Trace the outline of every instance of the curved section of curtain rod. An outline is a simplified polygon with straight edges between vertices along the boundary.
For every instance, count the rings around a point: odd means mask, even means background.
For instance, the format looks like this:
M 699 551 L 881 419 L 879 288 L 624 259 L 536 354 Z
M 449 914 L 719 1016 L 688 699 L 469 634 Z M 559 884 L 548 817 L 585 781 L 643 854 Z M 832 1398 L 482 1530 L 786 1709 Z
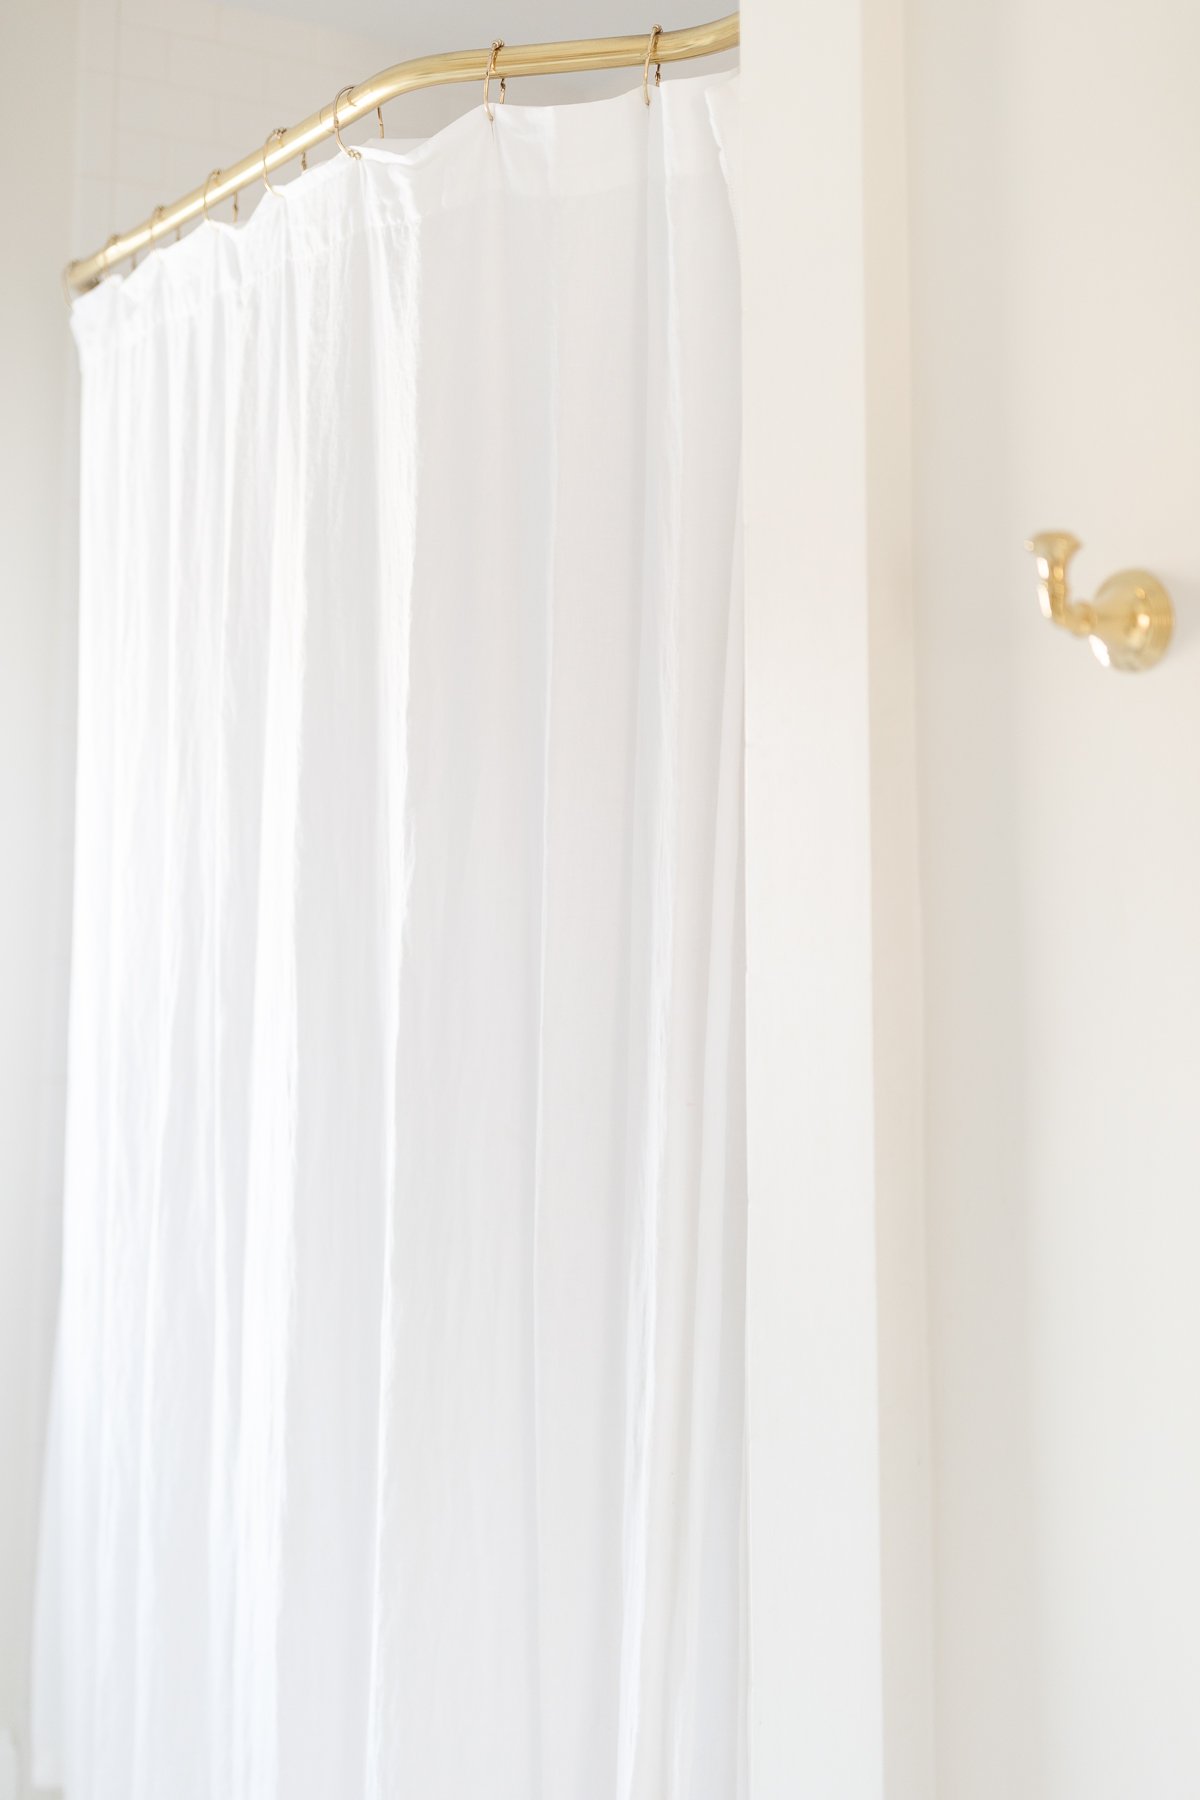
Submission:
M 307 119 L 283 131 L 269 142 L 127 232 L 111 239 L 104 248 L 66 265 L 63 284 L 70 293 L 79 294 L 94 286 L 111 267 L 153 245 L 160 237 L 202 216 L 206 206 L 214 206 L 335 134 L 335 105 L 332 101 Z M 349 89 L 337 111 L 336 124 L 343 129 L 390 100 L 421 88 L 484 80 L 493 54 L 490 48 L 443 53 L 398 64 Z M 650 32 L 637 35 L 503 47 L 494 57 L 492 76 L 516 77 L 634 67 L 644 64 Z M 736 12 L 710 23 L 658 33 L 652 60 L 663 63 L 690 60 L 738 47 L 740 15 Z

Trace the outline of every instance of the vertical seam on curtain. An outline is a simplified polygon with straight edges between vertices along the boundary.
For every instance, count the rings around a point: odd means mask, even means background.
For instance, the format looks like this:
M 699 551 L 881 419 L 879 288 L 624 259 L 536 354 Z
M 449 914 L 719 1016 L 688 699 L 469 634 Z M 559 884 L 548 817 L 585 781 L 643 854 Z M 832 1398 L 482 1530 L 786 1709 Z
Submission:
M 652 854 L 649 987 L 644 1025 L 649 1078 L 639 1171 L 640 1218 L 635 1226 L 627 1347 L 627 1416 L 625 1498 L 625 1609 L 623 1621 L 617 1783 L 618 1800 L 632 1800 L 636 1784 L 641 1726 L 647 1571 L 656 1391 L 657 1283 L 661 1196 L 666 1148 L 666 1069 L 673 968 L 673 854 L 675 823 L 675 592 L 670 572 L 673 553 L 664 524 L 667 508 L 647 493 L 647 520 L 662 537 L 643 549 L 643 627 L 648 606 L 657 610 L 650 637 L 655 650 L 658 767 Z M 665 145 L 665 108 L 657 102 L 647 115 L 648 140 L 644 179 L 647 311 L 656 258 L 662 258 L 661 278 L 669 291 L 671 281 L 669 206 Z M 654 335 L 647 320 L 645 437 L 663 426 L 672 484 L 678 476 L 671 457 L 678 398 L 673 386 L 676 370 L 665 330 L 661 350 L 663 422 L 653 415 Z
M 236 1711 L 233 1781 L 234 1800 L 277 1800 L 279 1754 L 279 1638 L 288 1441 L 286 1397 L 290 1386 L 295 1268 L 295 1212 L 298 1055 L 296 905 L 307 611 L 305 534 L 295 535 L 278 515 L 285 478 L 296 495 L 306 491 L 307 387 L 288 362 L 297 352 L 296 289 L 283 284 L 278 315 L 277 376 L 279 387 L 277 438 L 289 447 L 286 457 L 274 446 L 276 528 L 272 535 L 267 650 L 250 1086 L 252 1101 L 242 1293 L 241 1378 L 237 1457 L 239 1507 L 235 1599 L 235 1692 L 257 1698 Z M 264 1064 L 264 1012 L 280 1021 L 278 1053 Z M 264 869 L 274 850 L 279 851 L 276 882 L 264 879 Z M 281 816 L 280 843 L 270 840 L 270 826 Z M 280 904 L 280 917 L 265 916 L 272 898 Z M 298 419 L 288 400 L 298 394 Z M 266 1341 L 258 1354 L 252 1347 L 260 1336 Z M 265 1295 L 254 1282 L 270 1281 Z M 287 757 L 278 746 L 285 733 Z
M 152 1330 L 160 1283 L 161 1231 L 166 1140 L 170 1105 L 170 1042 L 178 1007 L 178 927 L 171 902 L 173 861 L 178 852 L 178 799 L 173 789 L 174 761 L 178 751 L 179 731 L 176 663 L 178 652 L 178 584 L 164 582 L 162 797 L 162 830 L 158 911 L 156 1042 L 153 1112 L 153 1146 L 149 1163 L 147 1187 L 149 1241 L 145 1280 L 144 1302 L 147 1336 Z M 152 1551 L 155 1492 L 151 1438 L 159 1359 L 148 1354 L 143 1358 L 136 1485 L 139 1526 L 135 1579 L 134 1626 L 134 1663 L 135 1669 L 131 1800 L 144 1795 L 148 1754 L 151 1612 L 153 1601 Z M 180 501 L 177 462 L 167 457 L 167 504 L 161 545 L 151 538 L 149 556 L 162 555 L 166 570 L 172 570 Z M 168 359 L 162 390 L 167 444 L 172 439 L 172 362 Z
M 215 308 L 214 334 L 221 343 L 221 368 L 219 425 L 224 445 L 222 511 L 224 553 L 221 560 L 213 733 L 213 861 L 211 902 L 212 960 L 211 975 L 212 1085 L 211 1156 L 213 1219 L 212 1389 L 210 1398 L 209 1531 L 222 1559 L 222 1570 L 213 1573 L 208 1601 L 208 1701 L 210 1734 L 209 1789 L 212 1800 L 231 1790 L 231 1664 L 234 1652 L 235 1496 L 227 1486 L 238 1432 L 232 1403 L 234 1374 L 231 1346 L 233 1311 L 230 1277 L 229 1194 L 225 1168 L 224 1081 L 223 941 L 228 874 L 225 737 L 235 504 L 240 469 L 232 448 L 241 390 L 232 361 L 236 341 L 228 329 L 226 307 Z
M 107 1256 L 100 1305 L 101 1377 L 97 1385 L 101 1408 L 116 1404 L 108 1372 L 113 1359 L 113 1333 L 117 1329 L 115 1293 L 120 1251 L 111 1241 L 116 1231 L 115 1200 L 119 1179 L 116 1124 L 122 1072 L 118 1046 L 121 1015 L 119 972 L 120 954 L 118 924 L 124 868 L 117 847 L 116 813 L 121 784 L 118 778 L 119 704 L 124 695 L 117 669 L 130 658 L 123 618 L 119 614 L 122 598 L 128 591 L 129 537 L 122 514 L 129 495 L 118 477 L 111 591 L 117 599 L 106 622 L 115 637 L 113 691 L 109 698 L 114 738 L 110 822 L 113 840 L 109 871 L 110 899 L 108 957 L 106 1175 L 103 1204 Z M 116 1559 L 111 1555 L 118 1472 L 111 1467 L 111 1458 L 100 1457 L 97 1472 L 97 1514 L 95 1532 L 95 1566 L 91 1573 L 96 1592 L 96 1641 L 91 1647 L 89 1714 L 83 1755 L 89 1762 L 98 1758 L 99 1720 L 103 1714 L 102 1693 L 106 1678 L 104 1635 L 108 1610 L 100 1601 Z M 113 400 L 113 437 L 122 445 L 129 402 L 129 379 L 117 378 Z M 114 454 L 114 468 L 125 473 L 124 458 Z M 71 1768 L 70 1775 L 84 1772 Z
M 381 617 L 389 633 L 389 656 L 383 659 L 385 693 L 394 682 L 395 718 L 387 704 L 382 709 L 382 724 L 398 733 L 398 768 L 389 767 L 388 871 L 390 887 L 384 903 L 396 908 L 394 958 L 389 971 L 390 1031 L 383 1089 L 385 1116 L 385 1210 L 377 1401 L 373 1563 L 368 1664 L 366 1793 L 377 1800 L 388 1794 L 384 1718 L 385 1697 L 382 1599 L 390 1591 L 384 1581 L 388 1458 L 391 1445 L 390 1418 L 396 1371 L 396 1211 L 401 1201 L 398 1178 L 397 1086 L 401 1024 L 401 989 L 413 851 L 406 837 L 410 827 L 408 746 L 412 619 L 415 583 L 419 472 L 416 444 L 419 416 L 419 355 L 414 355 L 410 386 L 392 405 L 376 413 L 376 453 L 380 468 L 387 466 L 378 444 L 383 427 L 403 418 L 407 435 L 396 475 L 408 504 L 393 509 L 391 516 L 409 521 L 408 546 L 392 546 L 403 567 L 403 591 L 395 596 L 402 613 L 399 622 L 387 620 L 387 592 L 381 595 Z M 414 243 L 404 245 L 411 273 L 398 289 L 414 320 L 419 319 L 421 257 Z M 392 247 L 386 234 L 374 233 L 371 246 L 385 254 Z M 419 345 L 419 337 L 397 332 L 395 341 Z M 394 284 L 384 281 L 381 291 L 391 297 Z
M 539 1345 L 540 1318 L 538 1277 L 544 1178 L 544 1130 L 545 1012 L 550 773 L 555 654 L 555 614 L 557 583 L 558 514 L 560 471 L 558 457 L 558 396 L 559 311 L 556 202 L 550 202 L 555 208 L 551 227 L 548 338 L 553 369 L 547 386 L 551 400 L 548 410 L 550 489 L 548 500 L 548 578 L 546 596 L 546 635 L 543 719 L 538 998 L 534 1183 L 531 1231 L 531 1357 L 533 1397 L 535 1558 L 536 1607 L 534 1652 L 536 1660 L 535 1683 L 536 1800 L 542 1795 L 545 1779 L 542 1725 L 542 1432 Z

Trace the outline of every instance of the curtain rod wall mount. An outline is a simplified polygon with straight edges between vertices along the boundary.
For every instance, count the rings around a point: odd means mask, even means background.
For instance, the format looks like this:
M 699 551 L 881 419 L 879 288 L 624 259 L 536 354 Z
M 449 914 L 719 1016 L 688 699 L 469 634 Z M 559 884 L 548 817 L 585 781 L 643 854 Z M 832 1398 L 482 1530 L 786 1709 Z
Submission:
M 91 289 L 114 266 L 153 246 L 158 236 L 201 218 L 207 208 L 231 197 L 296 158 L 305 159 L 310 149 L 389 101 L 419 89 L 485 80 L 487 73 L 504 78 L 643 67 L 647 60 L 647 35 L 612 37 L 451 52 L 400 63 L 340 93 L 339 97 L 302 122 L 273 134 L 264 147 L 251 153 L 172 204 L 156 208 L 151 218 L 112 239 L 100 250 L 66 265 L 63 287 L 72 295 Z M 655 34 L 652 59 L 657 63 L 681 62 L 737 48 L 740 17 L 736 12 L 710 23 Z

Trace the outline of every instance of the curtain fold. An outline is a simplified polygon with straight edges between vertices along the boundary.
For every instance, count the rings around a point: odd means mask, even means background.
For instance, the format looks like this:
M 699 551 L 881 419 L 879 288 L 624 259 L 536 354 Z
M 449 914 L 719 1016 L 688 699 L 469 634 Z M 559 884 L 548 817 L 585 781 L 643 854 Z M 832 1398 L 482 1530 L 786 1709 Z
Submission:
M 727 170 L 737 82 L 703 77 L 589 106 L 479 108 L 416 150 L 374 143 L 298 177 L 240 230 L 210 224 L 75 305 L 83 397 L 78 803 L 62 1313 L 43 1544 L 38 1682 L 38 1774 L 77 1800 L 728 1800 L 745 1791 L 743 1411 L 745 1206 L 738 270 Z

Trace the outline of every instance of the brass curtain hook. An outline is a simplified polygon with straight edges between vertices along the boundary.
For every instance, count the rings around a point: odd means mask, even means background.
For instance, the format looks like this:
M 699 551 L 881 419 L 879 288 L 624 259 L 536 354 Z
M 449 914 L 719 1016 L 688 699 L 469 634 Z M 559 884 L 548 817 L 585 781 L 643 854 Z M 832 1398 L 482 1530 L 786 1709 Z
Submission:
M 384 123 L 381 104 L 377 104 L 375 109 L 378 123 L 379 136 L 382 140 L 385 135 Z
M 157 228 L 165 213 L 165 206 L 160 204 L 155 207 L 151 216 L 150 229 L 150 248 L 152 252 L 156 249 Z
M 352 146 L 345 145 L 341 135 L 338 117 L 338 110 L 343 98 L 353 92 L 353 83 L 339 90 L 333 104 L 333 122 L 334 132 L 338 147 L 341 151 L 353 160 L 361 160 L 361 152 Z
M 208 191 L 214 180 L 219 181 L 222 172 L 219 168 L 212 171 L 205 181 L 202 197 L 202 208 L 206 222 L 212 223 L 209 212 L 208 201 Z M 233 195 L 233 224 L 238 224 L 239 213 L 238 190 L 235 188 Z
M 262 164 L 262 178 L 264 186 L 267 192 L 274 196 L 279 197 L 278 192 L 269 179 L 268 164 L 268 154 L 272 144 L 282 140 L 285 134 L 285 128 L 274 128 L 269 135 L 264 145 Z
M 658 40 L 662 33 L 661 24 L 655 24 L 652 28 L 647 48 L 643 71 L 643 96 L 645 105 L 649 107 L 651 103 L 649 88 L 649 70 Z M 656 62 L 655 75 L 655 87 L 661 86 L 661 63 Z
M 490 80 L 496 73 L 496 61 L 498 53 L 504 46 L 504 40 L 498 39 L 492 42 L 487 69 L 485 74 L 483 106 L 487 118 L 490 123 L 495 116 L 489 101 Z M 506 78 L 502 75 L 499 80 L 500 104 L 504 103 L 506 95 Z

